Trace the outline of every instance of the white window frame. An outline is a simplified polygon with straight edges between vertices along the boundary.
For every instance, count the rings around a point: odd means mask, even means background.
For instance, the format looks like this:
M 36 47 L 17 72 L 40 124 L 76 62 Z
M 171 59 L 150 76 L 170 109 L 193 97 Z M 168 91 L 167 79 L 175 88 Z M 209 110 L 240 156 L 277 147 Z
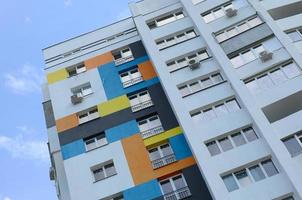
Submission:
M 223 104 L 225 105 L 228 112 L 228 114 L 234 112 L 241 109 L 241 107 L 237 99 L 235 98 L 232 98 L 225 100 L 219 103 L 214 104 L 208 107 L 202 108 L 201 110 L 195 111 L 191 113 L 191 117 L 197 122 L 201 120 L 202 121 L 206 121 L 218 118 L 219 117 L 221 117 L 215 113 L 215 107 Z M 236 102 L 239 109 L 236 109 L 236 111 L 229 110 L 227 103 L 233 101 L 234 101 Z M 214 114 L 210 119 L 208 118 L 204 119 L 204 113 L 208 113 L 211 109 Z
M 302 138 L 302 132 L 300 131 L 297 133 L 296 133 L 293 135 L 283 138 L 282 140 L 283 144 L 285 139 L 286 140 L 290 138 L 293 138 L 297 141 L 301 148 L 302 148 L 302 140 L 301 142 Z M 302 152 L 298 153 L 299 154 L 294 154 L 294 155 L 290 152 L 289 151 L 286 146 L 285 146 L 291 156 L 294 157 L 298 156 L 302 154 Z M 301 137 L 301 141 L 300 139 Z
M 88 96 L 89 95 L 93 94 L 93 92 L 90 82 L 86 83 L 71 89 L 72 93 L 75 95 L 77 95 L 77 97 L 83 97 L 83 98 Z
M 136 112 L 152 106 L 153 106 L 153 102 L 149 93 L 148 90 L 145 90 L 140 92 L 129 96 L 128 98 L 131 106 L 132 112 Z M 144 96 L 148 97 L 147 100 L 142 99 L 141 94 L 143 94 L 146 93 Z M 131 98 L 135 98 L 138 102 L 138 103 L 133 104 L 133 99 Z
M 120 74 L 120 78 L 124 88 L 126 88 L 136 84 L 143 81 L 143 79 L 142 75 L 139 70 L 139 68 L 136 68 L 132 69 L 128 71 L 121 73 Z M 123 77 L 127 77 L 129 80 L 124 81 L 123 78 Z M 132 75 L 135 74 L 131 72 L 135 72 L 133 71 L 138 71 L 134 73 L 138 75 Z M 124 76 L 125 74 L 126 76 Z
M 189 40 L 197 37 L 196 31 L 194 29 L 190 29 L 170 36 L 164 39 L 160 39 L 156 41 L 157 47 L 161 50 L 165 49 L 178 44 Z M 183 35 L 185 35 L 181 37 L 184 37 L 182 41 L 181 39 L 180 41 L 179 36 Z M 191 36 L 190 33 L 193 33 L 194 35 L 195 36 Z M 170 42 L 167 40 L 170 40 L 174 42 Z
M 189 61 L 195 59 L 197 63 L 198 62 L 201 62 L 210 58 L 211 58 L 210 54 L 208 53 L 206 49 L 202 49 L 195 52 L 191 53 L 188 55 L 187 56 L 172 60 L 168 62 L 167 61 L 167 66 L 170 73 L 171 73 L 178 70 L 189 66 Z
M 169 143 L 166 143 L 162 144 L 153 148 L 148 149 L 149 156 L 151 163 L 152 161 L 153 169 L 154 169 L 167 165 L 176 161 L 176 158 L 172 147 Z M 163 146 L 165 146 L 168 145 L 171 152 L 169 155 L 164 155 L 162 149 Z M 152 150 L 156 150 L 156 152 L 158 152 L 160 157 L 156 159 L 153 159 L 150 157 L 151 155 L 150 151 L 154 151 Z M 159 162 L 156 162 L 157 161 Z
M 106 161 L 106 162 L 93 167 L 91 167 L 91 171 L 94 179 L 94 182 L 97 182 L 108 178 L 113 176 L 117 174 L 117 171 L 114 163 L 113 160 L 109 160 L 111 161 Z M 113 165 L 115 173 L 111 175 L 108 175 L 108 172 L 106 170 L 106 166 L 108 166 L 109 165 Z M 96 179 L 95 172 L 99 170 L 102 170 L 104 174 L 104 178 L 98 179 Z
M 72 77 L 78 75 L 87 71 L 86 67 L 84 63 L 82 63 L 69 67 L 67 67 L 66 70 L 68 73 L 69 77 Z M 76 73 L 72 74 L 71 73 L 72 71 Z
M 293 43 L 294 41 L 294 43 L 302 40 L 302 28 L 301 27 L 296 29 L 295 29 L 287 32 L 287 34 L 290 38 Z M 297 35 L 301 38 L 299 39 L 295 40 L 289 35 L 294 33 L 299 34 Z
M 174 176 L 168 178 L 160 181 L 159 183 L 161 191 L 164 196 L 164 199 L 166 200 L 170 200 L 171 198 L 165 196 L 168 194 L 164 194 L 161 184 L 161 183 L 165 181 L 169 181 L 172 187 L 173 191 L 171 193 L 167 193 L 170 194 L 174 192 L 173 198 L 174 197 L 175 197 L 179 200 L 181 199 L 178 194 L 177 191 L 177 190 L 174 183 L 173 178 L 180 176 L 181 176 L 182 179 L 185 185 L 183 188 L 187 188 L 189 193 L 190 193 L 189 197 L 190 195 L 191 197 L 191 193 L 185 178 L 183 174 L 181 173 L 179 174 L 178 174 Z M 174 200 L 174 198 L 172 199 Z
M 225 82 L 225 80 L 223 76 L 218 72 L 219 73 L 214 73 L 206 77 L 199 78 L 198 80 L 191 81 L 188 83 L 184 85 L 179 86 L 178 89 L 180 92 L 183 98 L 189 96 L 189 95 L 197 93 L 197 92 L 205 90 L 216 85 L 218 85 L 224 82 Z M 206 79 L 207 80 L 210 79 L 211 81 L 211 85 L 204 86 L 203 83 Z M 196 90 L 195 91 L 192 87 L 192 84 L 196 84 L 196 83 L 198 84 L 200 88 Z M 215 82 L 215 76 L 218 76 L 222 79 L 219 82 Z M 183 89 L 186 89 L 188 92 L 188 94 L 182 92 Z
M 122 58 L 115 59 L 115 56 L 114 59 L 116 65 L 120 65 L 131 61 L 134 60 L 134 57 L 132 52 L 130 48 L 131 47 L 125 47 L 123 48 L 122 48 L 118 50 L 113 51 L 113 56 L 118 55 L 122 56 L 120 57 Z M 127 50 L 130 52 L 130 55 L 125 55 L 124 51 Z
M 91 108 L 84 111 L 80 112 L 77 114 L 79 122 L 79 124 L 82 124 L 95 119 L 100 117 L 97 106 Z M 87 116 L 84 116 L 85 115 Z
M 244 82 L 246 86 L 252 94 L 257 94 L 262 92 L 273 87 L 284 83 L 301 75 L 302 73 L 302 71 L 300 67 L 293 61 L 289 61 L 289 62 L 284 63 L 276 67 L 274 67 L 258 75 L 248 79 L 244 80 Z M 297 69 L 300 70 L 300 74 L 298 74 L 295 76 L 291 78 L 288 77 L 287 72 L 283 69 L 287 66 L 292 64 L 294 64 Z M 272 73 L 277 72 L 275 71 L 280 70 L 281 74 L 282 72 L 283 74 L 286 79 L 282 83 L 280 82 L 275 82 L 275 81 L 272 77 Z M 265 77 L 263 76 L 267 76 L 270 80 L 272 84 L 269 87 L 261 85 L 258 80 L 260 78 Z M 251 83 L 254 83 L 257 87 L 258 88 L 257 90 L 253 90 L 247 86 Z
M 220 43 L 238 35 L 251 29 L 258 26 L 259 25 L 264 23 L 262 19 L 258 16 L 253 16 L 253 17 L 246 20 L 224 30 L 215 34 L 216 40 Z M 256 19 L 260 20 L 260 23 L 256 24 L 257 25 L 249 23 L 250 21 L 254 20 Z M 242 29 L 238 28 L 244 24 L 248 26 L 248 29 L 244 30 L 240 30 Z M 229 31 L 233 29 L 235 29 L 237 33 L 234 35 L 229 35 Z M 222 34 L 226 37 L 223 39 L 219 39 L 218 35 L 219 36 L 220 35 Z
M 207 24 L 212 22 L 225 16 L 226 16 L 226 10 L 231 7 L 232 8 L 234 9 L 234 6 L 231 0 L 230 2 L 228 2 L 211 10 L 206 12 L 202 14 L 201 15 L 204 20 Z M 223 13 L 224 14 L 220 16 L 216 16 L 216 14 L 214 13 L 218 11 L 222 11 Z M 207 16 L 208 16 L 210 15 L 213 17 L 209 20 L 207 20 Z
M 140 132 L 143 138 L 145 139 L 152 136 L 157 135 L 163 132 L 164 132 L 164 127 L 163 129 L 162 123 L 160 119 L 159 115 L 156 114 L 149 117 L 142 119 L 138 121 L 137 122 Z M 156 126 L 150 125 L 153 123 L 149 120 L 153 118 L 157 118 L 157 120 L 159 123 L 160 124 Z M 148 129 L 144 130 L 144 129 L 142 130 L 140 123 L 144 122 L 145 121 L 148 127 Z
M 84 139 L 84 140 L 86 151 L 90 151 L 106 145 L 108 144 L 108 143 L 105 133 L 101 133 L 101 134 L 96 135 L 93 137 L 88 139 Z M 86 143 L 89 142 L 90 142 L 93 141 L 94 147 L 88 147 L 90 146 Z M 100 139 L 97 138 L 99 137 L 101 137 L 99 136 L 104 136 Z M 90 144 L 92 144 L 91 142 Z
M 178 10 L 160 17 L 157 18 L 148 22 L 147 23 L 148 27 L 151 29 L 152 29 L 167 25 L 168 24 L 178 20 L 184 18 L 185 16 L 184 12 L 182 10 Z M 154 24 L 155 26 L 156 27 L 151 27 L 150 24 Z M 165 20 L 168 22 L 164 22 L 161 24 L 162 20 L 163 21 Z M 170 16 L 172 17 L 169 18 L 165 18 L 169 16 Z

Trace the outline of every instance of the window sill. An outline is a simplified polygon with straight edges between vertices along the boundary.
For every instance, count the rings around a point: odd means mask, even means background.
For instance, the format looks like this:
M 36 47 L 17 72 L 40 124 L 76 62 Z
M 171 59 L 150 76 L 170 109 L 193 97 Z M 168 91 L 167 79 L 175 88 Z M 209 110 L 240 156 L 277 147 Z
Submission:
M 86 153 L 92 152 L 93 151 L 104 147 L 110 144 L 107 142 L 108 143 L 101 146 L 99 146 L 89 150 L 86 150 Z
M 201 35 L 196 35 L 196 36 L 186 40 L 182 41 L 178 43 L 174 44 L 173 45 L 162 48 L 158 48 L 160 52 L 161 51 L 162 51 L 175 46 L 186 42 L 194 39 L 199 37 Z
M 116 172 L 115 174 L 108 176 L 102 179 L 96 180 L 93 182 L 95 184 L 96 183 L 104 180 L 114 176 L 118 174 Z
M 202 89 L 189 94 L 184 96 L 182 96 L 182 98 L 186 98 L 187 97 L 195 94 L 200 92 L 211 88 L 216 86 L 227 82 L 227 80 L 224 80 L 220 82 L 210 86 Z

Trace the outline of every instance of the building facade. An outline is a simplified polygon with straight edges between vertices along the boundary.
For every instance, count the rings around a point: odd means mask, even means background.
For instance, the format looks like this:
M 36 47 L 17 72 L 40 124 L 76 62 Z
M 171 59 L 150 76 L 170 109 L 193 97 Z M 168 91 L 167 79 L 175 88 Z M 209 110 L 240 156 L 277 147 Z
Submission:
M 55 181 L 59 200 L 107 200 L 111 199 L 142 200 L 161 199 L 172 200 L 183 199 L 206 200 L 302 200 L 302 194 L 302 139 L 302 28 L 302 1 L 298 0 L 187 0 L 143 0 L 129 4 L 132 17 L 43 49 L 47 82 L 43 87 L 43 103 L 48 133 L 51 161 L 50 178 Z

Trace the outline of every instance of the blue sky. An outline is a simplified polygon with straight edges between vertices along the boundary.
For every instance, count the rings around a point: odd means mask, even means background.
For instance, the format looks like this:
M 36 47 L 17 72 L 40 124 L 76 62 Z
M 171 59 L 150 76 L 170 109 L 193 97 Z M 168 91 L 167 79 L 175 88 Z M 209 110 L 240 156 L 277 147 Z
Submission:
M 44 80 L 43 69 L 43 59 L 41 49 L 53 44 L 106 25 L 130 15 L 128 8 L 128 0 L 35 0 L 28 0 L 24 1 L 16 0 L 11 0 L 7 1 L 2 1 L 0 8 L 0 67 L 1 71 L 0 76 L 1 80 L 0 85 L 1 94 L 0 99 L 2 112 L 0 126 L 0 200 L 52 200 L 56 199 L 55 189 L 52 182 L 49 181 L 48 174 L 49 163 L 47 149 L 46 145 L 47 137 L 42 108 L 40 86 Z

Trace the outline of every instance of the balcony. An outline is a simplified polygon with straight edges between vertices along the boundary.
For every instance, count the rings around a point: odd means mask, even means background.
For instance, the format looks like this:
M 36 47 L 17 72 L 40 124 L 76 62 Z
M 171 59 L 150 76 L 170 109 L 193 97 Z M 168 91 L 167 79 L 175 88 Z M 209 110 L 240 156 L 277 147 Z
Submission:
M 148 130 L 144 131 L 141 132 L 142 138 L 145 139 L 151 137 L 155 135 L 157 135 L 163 132 L 164 130 L 162 126 L 161 125 L 156 127 L 155 127 Z
M 136 112 L 152 106 L 153 104 L 152 100 L 151 99 L 143 102 L 141 102 L 139 103 L 131 106 L 132 112 Z
M 177 190 L 170 193 L 165 194 L 164 197 L 165 200 L 177 200 L 184 199 L 192 195 L 191 194 L 191 193 L 188 187 L 184 187 L 182 188 Z
M 134 60 L 134 59 L 133 55 L 132 55 L 118 59 L 114 61 L 116 66 L 119 65 L 129 62 L 133 60 Z
M 127 81 L 123 82 L 123 87 L 126 88 L 135 84 L 143 81 L 143 80 L 142 76 L 141 76 L 134 78 Z
M 158 159 L 152 161 L 153 170 L 154 169 L 156 169 L 162 167 L 171 163 L 175 162 L 176 160 L 175 154 L 174 153 L 169 155 L 168 155 Z

